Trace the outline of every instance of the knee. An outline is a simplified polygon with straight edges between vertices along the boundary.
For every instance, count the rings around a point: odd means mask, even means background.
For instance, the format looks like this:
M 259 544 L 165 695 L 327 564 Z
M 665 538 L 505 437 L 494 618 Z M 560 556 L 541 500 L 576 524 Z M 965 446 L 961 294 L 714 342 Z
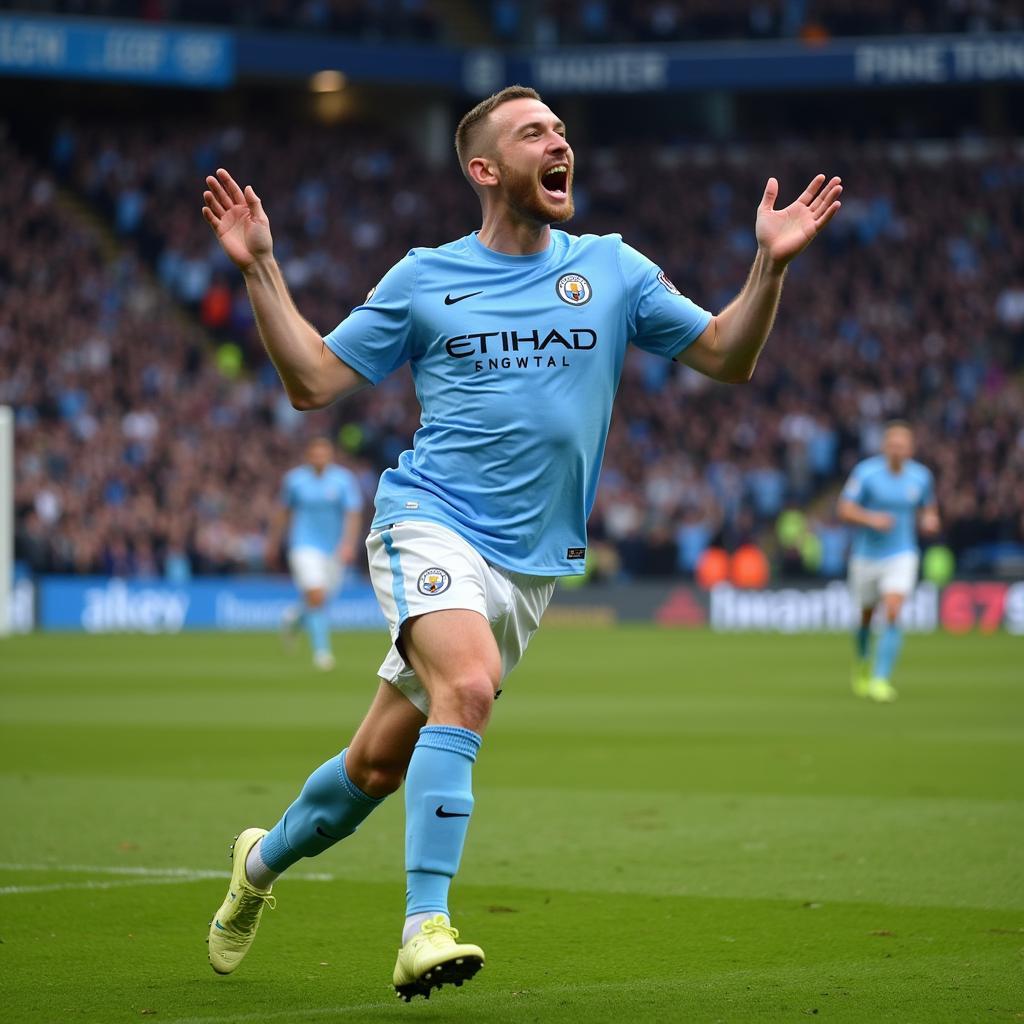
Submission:
M 480 672 L 457 678 L 439 688 L 440 692 L 431 695 L 431 719 L 439 724 L 452 724 L 481 733 L 490 718 L 494 702 L 495 683 L 486 672 Z
M 886 620 L 889 625 L 894 625 L 898 623 L 902 608 L 902 601 L 886 602 L 885 610 Z
M 309 607 L 314 608 L 320 608 L 325 602 L 325 592 L 320 589 L 313 589 L 306 592 L 306 602 Z

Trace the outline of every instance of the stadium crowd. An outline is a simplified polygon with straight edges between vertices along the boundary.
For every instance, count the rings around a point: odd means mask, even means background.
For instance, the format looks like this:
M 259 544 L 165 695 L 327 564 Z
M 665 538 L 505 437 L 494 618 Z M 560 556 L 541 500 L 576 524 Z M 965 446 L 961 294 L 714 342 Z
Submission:
M 662 0 L 585 0 L 581 3 L 568 0 L 492 0 L 492 27 L 497 39 L 544 45 L 571 43 L 678 42 L 687 40 L 801 38 L 816 43 L 833 36 L 896 35 L 908 33 L 991 32 L 1024 28 L 1024 10 L 1012 0 L 937 0 L 897 3 L 886 0 Z
M 453 165 L 431 170 L 396 141 L 363 129 L 218 128 L 197 121 L 176 126 L 64 124 L 55 134 L 47 172 L 4 145 L 0 214 L 11 228 L 0 237 L 0 401 L 15 405 L 18 425 L 17 497 L 19 554 L 37 570 L 181 573 L 263 568 L 265 532 L 282 474 L 311 430 L 338 432 L 370 498 L 378 471 L 407 447 L 419 417 L 407 370 L 331 410 L 305 417 L 292 411 L 259 347 L 243 287 L 198 214 L 203 175 L 219 165 L 256 184 L 272 220 L 277 254 L 301 310 L 321 331 L 329 330 L 410 246 L 439 244 L 476 225 L 475 201 Z M 765 538 L 786 508 L 804 507 L 821 542 L 821 572 L 840 573 L 847 537 L 832 515 L 835 488 L 856 460 L 875 451 L 883 422 L 902 415 L 918 427 L 921 458 L 935 469 L 948 542 L 960 556 L 1024 539 L 1024 164 L 1011 149 L 836 144 L 824 168 L 816 151 L 781 144 L 773 150 L 626 148 L 580 154 L 575 231 L 616 231 L 662 265 L 685 293 L 716 310 L 740 287 L 753 253 L 753 213 L 769 167 L 789 196 L 819 169 L 842 173 L 846 186 L 842 215 L 791 270 L 773 338 L 751 385 L 727 388 L 636 350 L 627 360 L 590 533 L 608 571 L 642 575 L 691 572 L 706 546 Z M 74 203 L 101 213 L 113 235 L 100 234 Z M 239 373 L 237 343 L 250 370 Z
M 135 19 L 158 23 L 175 22 L 220 25 L 271 32 L 290 31 L 331 34 L 368 40 L 377 39 L 434 42 L 440 35 L 440 22 L 429 0 L 308 0 L 298 3 L 280 0 L 144 0 L 140 3 L 135 0 L 0 0 L 0 8 L 20 12 Z

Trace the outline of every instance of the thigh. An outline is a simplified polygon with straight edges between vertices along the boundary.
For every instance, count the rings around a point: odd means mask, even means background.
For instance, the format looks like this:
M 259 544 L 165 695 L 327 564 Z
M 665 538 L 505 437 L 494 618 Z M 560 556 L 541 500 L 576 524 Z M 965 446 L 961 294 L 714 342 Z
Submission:
M 881 577 L 880 586 L 881 594 L 888 600 L 890 596 L 897 596 L 902 599 L 909 595 L 916 584 L 918 568 L 918 555 L 912 551 L 892 557 L 887 560 Z
M 431 708 L 431 688 L 439 678 L 492 675 L 495 647 L 488 624 L 506 611 L 508 587 L 499 593 L 491 584 L 489 567 L 471 545 L 452 531 L 430 522 L 406 521 L 371 533 L 367 540 L 371 579 L 394 642 L 379 670 L 380 677 L 395 687 L 426 714 Z M 421 677 L 417 665 L 428 678 Z
M 871 560 L 859 557 L 850 558 L 848 573 L 848 584 L 852 600 L 858 609 L 862 610 L 871 609 L 878 603 L 880 596 L 879 584 L 880 572 L 877 563 Z
M 330 556 L 314 548 L 300 547 L 289 550 L 288 555 L 289 565 L 293 579 L 297 588 L 304 593 L 311 591 L 321 591 L 325 593 L 331 589 Z
M 478 612 L 462 609 L 448 609 L 420 615 L 407 621 L 402 631 L 401 638 L 405 657 L 433 699 L 438 689 L 484 678 L 491 684 L 492 693 L 500 687 L 502 665 L 497 643 L 488 620 Z

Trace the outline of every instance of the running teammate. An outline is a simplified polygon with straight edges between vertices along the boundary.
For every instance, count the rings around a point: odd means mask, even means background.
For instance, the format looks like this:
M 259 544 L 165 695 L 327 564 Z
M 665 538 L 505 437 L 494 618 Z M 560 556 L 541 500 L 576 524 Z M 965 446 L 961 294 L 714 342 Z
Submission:
M 485 961 L 481 947 L 460 942 L 448 916 L 448 890 L 459 864 L 473 805 L 471 775 L 496 693 L 519 660 L 539 623 L 558 576 L 583 572 L 586 533 L 622 362 L 629 343 L 729 383 L 749 380 L 773 322 L 787 264 L 818 235 L 839 208 L 840 179 L 816 176 L 792 206 L 775 210 L 778 182 L 769 178 L 756 217 L 757 254 L 745 286 L 728 307 L 714 317 L 683 296 L 660 268 L 616 236 L 575 236 L 550 228 L 572 217 L 575 162 L 562 122 L 530 88 L 510 87 L 482 102 L 461 119 L 455 141 L 461 169 L 482 204 L 481 229 L 435 249 L 414 249 L 388 272 L 363 303 L 324 339 L 295 309 L 273 255 L 269 220 L 253 187 L 240 188 L 224 168 L 208 178 L 203 213 L 229 256 L 243 272 L 261 336 L 294 406 L 320 408 L 410 362 L 423 417 L 411 449 L 381 479 L 367 547 L 373 584 L 391 630 L 392 645 L 379 671 L 380 684 L 371 708 L 347 748 L 312 773 L 299 796 L 269 833 L 247 828 L 235 841 L 230 889 L 210 928 L 210 959 L 217 972 L 230 973 L 248 951 L 275 878 L 300 858 L 315 856 L 350 834 L 383 799 L 405 782 L 407 895 L 405 927 L 392 981 L 405 999 L 472 976 Z
M 917 529 L 919 513 L 922 533 L 936 534 L 940 527 L 931 471 L 913 459 L 914 440 L 911 428 L 904 422 L 892 422 L 884 431 L 881 454 L 862 461 L 854 468 L 840 495 L 838 510 L 840 518 L 856 527 L 848 570 L 848 579 L 852 597 L 861 615 L 855 635 L 856 660 L 852 683 L 855 694 L 882 702 L 892 702 L 898 695 L 890 679 L 903 642 L 899 618 L 904 602 L 916 584 L 919 563 Z M 883 605 L 885 623 L 872 661 L 870 654 L 872 618 L 879 603 Z
M 276 560 L 283 534 L 287 531 L 288 563 L 294 582 L 302 597 L 302 605 L 286 613 L 284 626 L 290 631 L 304 625 L 310 637 L 314 666 L 322 670 L 334 669 L 335 660 L 330 643 L 327 601 L 341 585 L 343 570 L 353 562 L 361 523 L 362 501 L 357 480 L 351 471 L 333 463 L 334 447 L 327 437 L 315 437 L 306 447 L 306 463 L 289 471 L 284 478 L 281 495 L 281 506 L 268 539 L 268 553 L 272 561 Z

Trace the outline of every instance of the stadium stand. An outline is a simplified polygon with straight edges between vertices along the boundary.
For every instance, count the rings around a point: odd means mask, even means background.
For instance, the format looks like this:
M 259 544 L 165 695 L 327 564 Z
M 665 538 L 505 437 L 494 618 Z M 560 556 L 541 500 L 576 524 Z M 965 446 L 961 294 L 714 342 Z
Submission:
M 242 286 L 197 213 L 204 172 L 223 164 L 259 186 L 275 230 L 277 251 L 300 307 L 320 330 L 329 330 L 409 247 L 442 242 L 475 226 L 475 202 L 453 166 L 432 171 L 391 138 L 361 129 L 213 125 L 192 120 L 172 126 L 64 124 L 54 133 L 47 171 L 4 144 L 0 214 L 11 227 L 0 242 L 4 273 L 0 397 L 18 409 L 18 551 L 37 571 L 220 572 L 263 568 L 263 537 L 279 479 L 304 431 L 345 427 L 350 459 L 371 495 L 377 473 L 408 444 L 418 413 L 407 373 L 309 420 L 291 410 L 260 351 Z M 948 542 L 967 567 L 988 569 L 1000 546 L 1024 544 L 1024 278 L 1024 168 L 1018 152 L 990 144 L 879 144 L 830 144 L 834 167 L 847 183 L 843 215 L 792 271 L 773 338 L 751 386 L 726 388 L 636 351 L 627 361 L 591 531 L 608 571 L 636 575 L 690 574 L 708 544 L 736 545 L 768 534 L 786 508 L 805 508 L 826 552 L 822 572 L 839 572 L 846 533 L 830 518 L 835 487 L 854 461 L 875 449 L 884 420 L 903 415 L 918 425 L 922 457 L 936 468 Z M 751 258 L 753 209 L 764 185 L 756 168 L 770 166 L 787 190 L 819 169 L 813 152 L 789 144 L 770 151 L 720 147 L 669 150 L 617 148 L 581 155 L 576 231 L 617 231 L 663 265 L 683 291 L 718 309 L 738 288 Z M 237 341 L 250 370 L 240 374 L 230 356 Z M 69 257 L 58 266 L 45 257 L 57 244 Z M 666 196 L 687 197 L 666 216 Z
M 152 23 L 178 22 L 219 25 L 274 32 L 289 31 L 332 34 L 363 39 L 381 39 L 432 42 L 440 35 L 440 21 L 429 0 L 310 0 L 297 4 L 279 0 L 172 0 L 88 0 L 0 0 L 0 9 L 21 13 L 39 13 L 143 20 Z
M 517 0 L 492 0 L 491 13 L 493 31 L 498 39 L 542 44 L 652 42 L 672 42 L 718 39 L 764 39 L 798 37 L 813 42 L 836 36 L 863 36 L 917 32 L 941 33 L 1019 30 L 1024 20 L 1019 4 L 986 0 L 946 0 L 941 2 L 892 3 L 887 0 L 746 0 L 652 0 L 643 4 L 621 0 L 587 0 L 583 3 L 554 0 L 528 4 Z

